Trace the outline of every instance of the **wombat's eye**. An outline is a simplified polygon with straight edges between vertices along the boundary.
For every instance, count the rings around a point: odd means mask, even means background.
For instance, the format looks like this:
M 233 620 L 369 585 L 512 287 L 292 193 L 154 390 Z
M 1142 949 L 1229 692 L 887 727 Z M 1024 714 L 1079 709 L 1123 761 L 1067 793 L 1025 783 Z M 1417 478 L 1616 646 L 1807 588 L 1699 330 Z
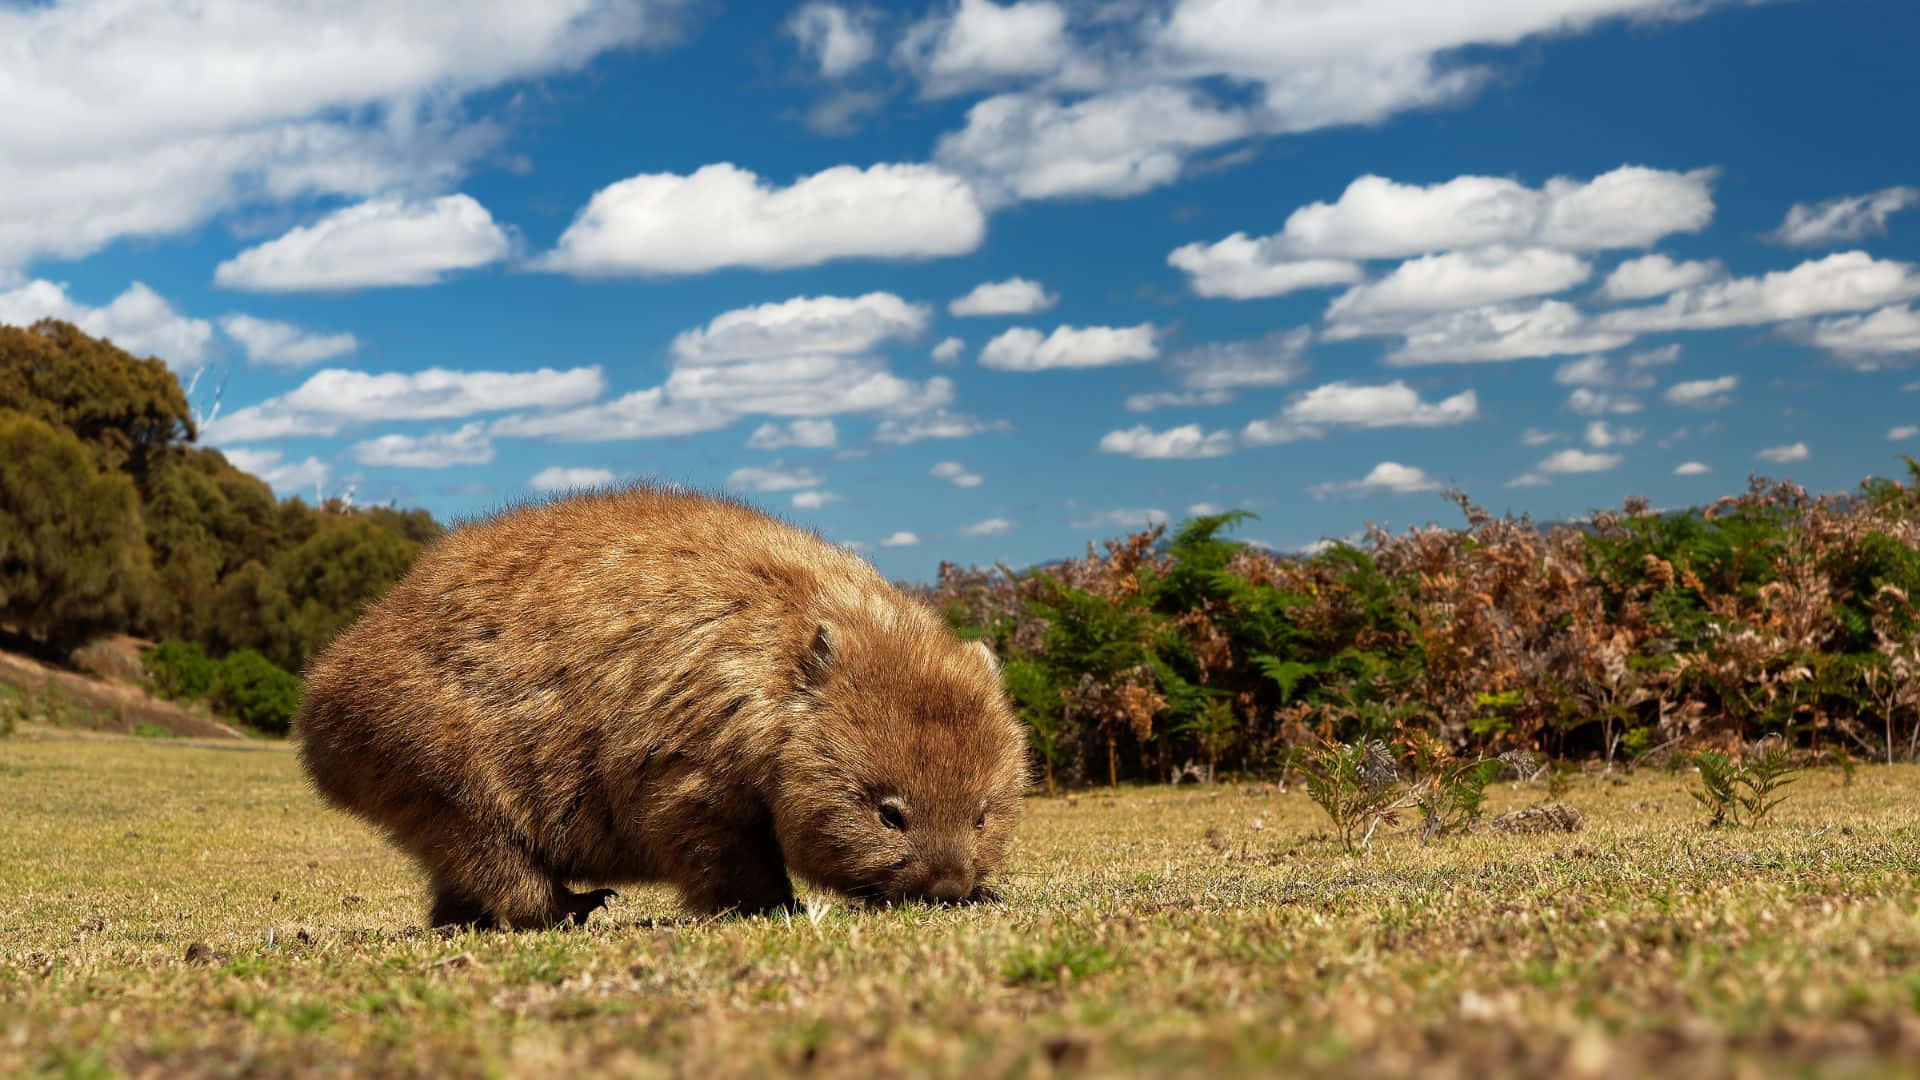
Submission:
M 976 830 L 983 830 L 986 823 L 986 815 L 983 811 L 978 817 L 975 823 Z
M 901 805 L 891 799 L 880 804 L 878 808 L 881 819 L 887 827 L 900 831 L 906 831 L 906 821 L 904 812 Z

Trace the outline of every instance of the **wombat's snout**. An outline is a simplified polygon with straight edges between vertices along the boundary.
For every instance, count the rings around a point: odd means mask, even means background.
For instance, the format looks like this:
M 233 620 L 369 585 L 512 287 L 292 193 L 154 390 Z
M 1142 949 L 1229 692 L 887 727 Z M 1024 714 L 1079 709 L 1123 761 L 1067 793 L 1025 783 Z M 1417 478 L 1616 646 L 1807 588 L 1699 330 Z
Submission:
M 936 874 L 918 891 L 920 898 L 937 903 L 958 903 L 971 893 L 973 885 L 972 876 L 965 868 L 957 867 Z

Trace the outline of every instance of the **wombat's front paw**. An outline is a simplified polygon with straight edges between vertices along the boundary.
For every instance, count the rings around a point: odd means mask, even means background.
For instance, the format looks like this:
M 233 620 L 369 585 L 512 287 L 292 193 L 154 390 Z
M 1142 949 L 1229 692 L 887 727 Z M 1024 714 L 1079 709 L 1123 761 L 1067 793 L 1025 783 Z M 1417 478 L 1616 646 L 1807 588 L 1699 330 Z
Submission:
M 993 887 L 984 883 L 977 885 L 961 902 L 968 904 L 989 904 L 998 905 L 1004 902 L 1003 898 L 999 891 Z
M 603 888 L 584 893 L 571 893 L 565 903 L 568 917 L 574 925 L 584 925 L 589 915 L 603 907 L 608 900 L 619 896 L 615 890 Z

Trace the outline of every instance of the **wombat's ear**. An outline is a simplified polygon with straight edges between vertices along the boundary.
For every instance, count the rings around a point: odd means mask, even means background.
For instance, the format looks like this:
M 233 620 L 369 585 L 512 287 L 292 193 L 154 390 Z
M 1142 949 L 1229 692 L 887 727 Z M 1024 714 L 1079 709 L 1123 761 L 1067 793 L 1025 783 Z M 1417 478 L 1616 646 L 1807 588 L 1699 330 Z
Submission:
M 996 654 L 988 642 L 983 639 L 977 639 L 970 644 L 985 660 L 990 670 L 997 674 L 1001 668 Z
M 816 686 L 825 680 L 831 669 L 833 661 L 833 649 L 832 634 L 828 626 L 822 622 L 817 628 L 807 647 L 802 651 L 801 660 L 800 681 L 803 686 L 810 687 Z

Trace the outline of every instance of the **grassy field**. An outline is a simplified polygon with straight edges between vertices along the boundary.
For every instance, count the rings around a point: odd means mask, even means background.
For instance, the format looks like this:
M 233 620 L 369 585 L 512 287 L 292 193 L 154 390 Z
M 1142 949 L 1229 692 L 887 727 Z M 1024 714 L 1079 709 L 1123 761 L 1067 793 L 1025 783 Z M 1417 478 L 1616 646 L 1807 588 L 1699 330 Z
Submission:
M 1850 786 L 1832 769 L 1804 775 L 1771 822 L 1756 830 L 1703 830 L 1682 776 L 1578 780 L 1565 798 L 1586 817 L 1580 832 L 1537 835 L 1477 834 L 1427 845 L 1401 832 L 1377 836 L 1368 854 L 1343 855 L 1303 793 L 1233 787 L 1123 790 L 1033 801 L 1000 908 L 864 910 L 815 896 L 810 915 L 787 920 L 682 920 L 663 891 L 632 888 L 586 930 L 443 936 L 418 929 L 424 903 L 413 870 L 362 825 L 316 805 L 285 746 L 155 741 L 29 728 L 0 745 L 0 1075 L 554 1074 L 587 1070 L 623 1075 L 1152 1075 L 1287 1071 L 1438 1075 L 1912 1075 L 1920 1050 L 1920 767 L 1862 767 Z M 1499 784 L 1490 797 L 1494 811 L 1541 800 L 1538 786 Z

